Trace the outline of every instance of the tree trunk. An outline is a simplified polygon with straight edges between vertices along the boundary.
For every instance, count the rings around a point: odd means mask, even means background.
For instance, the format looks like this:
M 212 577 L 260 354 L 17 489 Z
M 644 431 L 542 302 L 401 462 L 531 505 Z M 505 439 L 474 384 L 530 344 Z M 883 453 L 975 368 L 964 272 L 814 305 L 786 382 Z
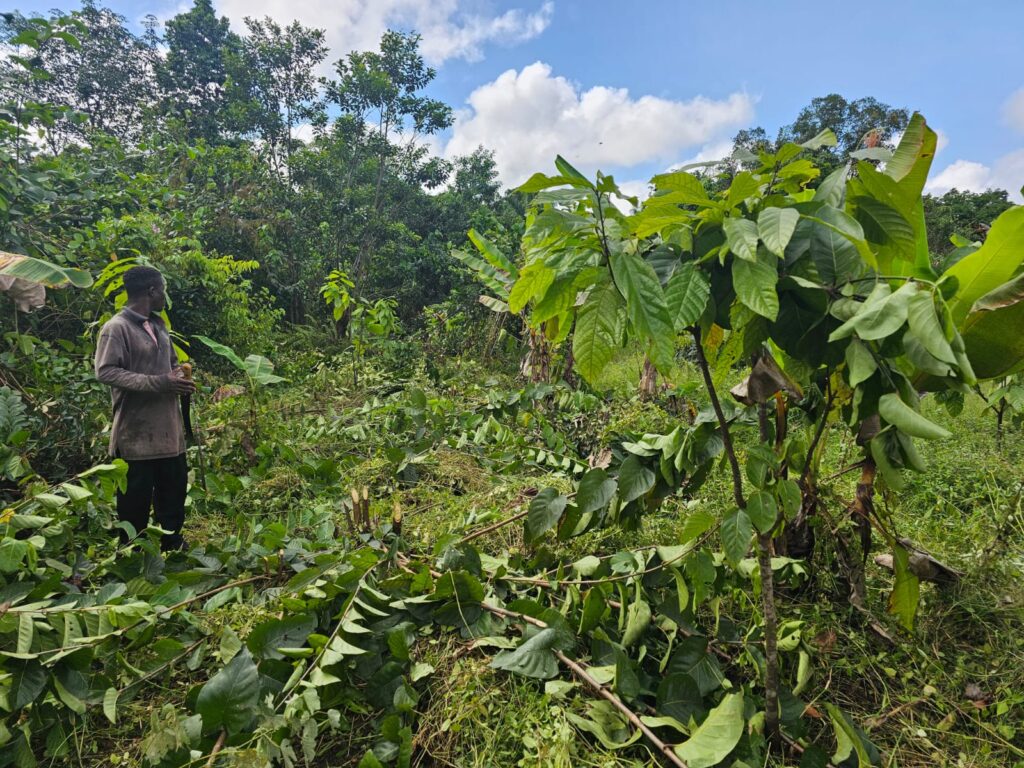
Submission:
M 528 334 L 527 338 L 528 348 L 527 354 L 523 361 L 520 369 L 523 376 L 527 378 L 533 383 L 545 382 L 549 380 L 550 368 L 550 348 L 542 329 L 528 328 Z
M 1001 399 L 998 407 L 996 410 L 996 445 L 998 449 L 1002 450 L 1003 438 L 1003 426 L 1004 416 L 1007 406 L 1007 402 L 1005 399 Z
M 565 382 L 574 388 L 576 388 L 578 383 L 574 368 L 574 356 L 570 345 L 564 359 L 564 367 L 562 377 Z
M 854 500 L 848 510 L 850 517 L 858 534 L 859 541 L 850 541 L 840 534 L 836 536 L 836 551 L 843 577 L 849 588 L 848 601 L 855 607 L 861 610 L 866 610 L 866 591 L 865 566 L 871 550 L 872 525 L 870 517 L 873 512 L 874 483 L 876 478 L 876 465 L 870 457 L 864 461 Z
M 351 305 L 346 308 L 342 315 L 335 323 L 335 330 L 338 338 L 343 340 L 347 336 L 351 320 L 352 312 L 352 308 Z
M 649 400 L 653 399 L 657 391 L 657 371 L 650 359 L 645 356 L 642 374 L 640 379 L 639 388 L 640 397 L 644 400 Z

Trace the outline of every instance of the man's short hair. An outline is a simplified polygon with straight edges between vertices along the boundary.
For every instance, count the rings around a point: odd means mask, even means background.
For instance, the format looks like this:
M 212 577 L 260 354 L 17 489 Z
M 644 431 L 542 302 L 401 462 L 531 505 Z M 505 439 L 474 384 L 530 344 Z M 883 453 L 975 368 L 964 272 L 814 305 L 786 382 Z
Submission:
M 129 299 L 140 297 L 152 287 L 159 287 L 163 281 L 162 273 L 153 267 L 145 266 L 135 266 L 124 272 L 123 283 Z

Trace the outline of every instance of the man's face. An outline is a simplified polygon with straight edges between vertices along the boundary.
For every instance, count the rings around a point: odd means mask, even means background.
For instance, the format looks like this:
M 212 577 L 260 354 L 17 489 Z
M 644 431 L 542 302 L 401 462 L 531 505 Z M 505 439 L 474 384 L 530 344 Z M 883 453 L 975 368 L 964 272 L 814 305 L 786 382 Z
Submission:
M 158 313 L 164 310 L 167 304 L 166 285 L 165 281 L 161 279 L 158 285 L 149 287 L 149 292 L 152 311 Z

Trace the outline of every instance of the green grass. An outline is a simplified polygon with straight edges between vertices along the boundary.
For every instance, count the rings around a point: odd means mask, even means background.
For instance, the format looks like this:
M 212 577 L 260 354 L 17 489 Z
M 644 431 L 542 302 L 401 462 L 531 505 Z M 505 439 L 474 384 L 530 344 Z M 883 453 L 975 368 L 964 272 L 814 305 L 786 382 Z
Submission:
M 977 400 L 969 400 L 961 418 L 954 420 L 929 398 L 923 407 L 931 419 L 955 429 L 954 438 L 919 445 L 931 471 L 909 478 L 904 492 L 879 491 L 876 502 L 893 529 L 965 574 L 951 587 L 924 586 L 915 633 L 904 633 L 885 612 L 893 575 L 867 561 L 868 608 L 893 641 L 870 630 L 870 620 L 851 610 L 838 585 L 826 546 L 820 546 L 815 565 L 819 589 L 781 598 L 780 618 L 805 620 L 803 637 L 814 653 L 813 706 L 836 702 L 867 732 L 883 754 L 883 766 L 1024 766 L 1024 522 L 1021 490 L 1024 479 L 1024 435 L 1010 430 L 1000 451 L 994 443 L 994 421 Z M 192 512 L 187 534 L 195 542 L 230 534 L 238 514 L 281 520 L 298 529 L 309 509 L 326 509 L 343 524 L 342 501 L 352 487 L 370 487 L 373 515 L 387 519 L 396 504 L 404 511 L 406 536 L 428 549 L 447 532 L 479 527 L 525 509 L 528 490 L 550 485 L 571 491 L 571 479 L 530 466 L 504 473 L 470 452 L 443 446 L 423 456 L 415 484 L 397 480 L 375 434 L 357 440 L 338 432 L 308 438 L 319 417 L 334 417 L 362 404 L 361 395 L 339 371 L 336 379 L 318 373 L 325 392 L 311 399 L 300 387 L 282 390 L 261 428 L 302 455 L 336 459 L 341 477 L 330 485 L 301 476 L 294 462 L 273 460 L 226 507 Z M 418 709 L 416 766 L 627 766 L 656 764 L 642 743 L 621 751 L 609 750 L 574 728 L 567 713 L 584 714 L 589 695 L 576 686 L 564 692 L 489 669 L 490 651 L 448 634 L 422 638 L 423 657 L 437 669 Z M 636 531 L 600 530 L 560 545 L 549 542 L 558 557 L 571 561 L 583 555 L 677 542 L 686 513 L 697 507 L 719 514 L 733 505 L 726 471 L 717 471 L 694 499 L 671 498 Z M 657 402 L 640 402 L 632 388 L 639 360 L 622 356 L 610 367 L 605 379 L 612 395 L 601 410 L 575 420 L 569 436 L 580 445 L 599 446 L 621 433 L 669 432 L 681 419 Z M 110 755 L 137 754 L 137 734 L 146 730 L 148 708 L 140 701 L 120 729 L 101 740 Z M 839 425 L 829 431 L 821 476 L 828 477 L 859 458 L 858 450 Z M 227 454 L 246 416 L 243 402 L 214 407 L 210 422 L 223 424 L 211 452 Z M 475 544 L 492 555 L 525 551 L 519 522 L 480 538 Z M 830 514 L 839 519 L 854 492 L 855 472 L 825 482 Z M 719 614 L 743 626 L 749 619 L 750 595 L 723 599 Z M 694 371 L 683 363 L 671 377 L 672 385 L 702 403 Z M 244 638 L 247 626 L 236 605 L 214 611 L 210 621 L 230 623 Z M 458 403 L 482 403 L 480 389 L 449 387 L 440 394 Z M 166 681 L 167 691 L 180 690 L 188 675 Z M 378 373 L 363 376 L 374 388 L 387 378 Z M 821 720 L 822 744 L 831 744 L 830 727 Z M 874 549 L 883 552 L 886 544 L 876 530 Z

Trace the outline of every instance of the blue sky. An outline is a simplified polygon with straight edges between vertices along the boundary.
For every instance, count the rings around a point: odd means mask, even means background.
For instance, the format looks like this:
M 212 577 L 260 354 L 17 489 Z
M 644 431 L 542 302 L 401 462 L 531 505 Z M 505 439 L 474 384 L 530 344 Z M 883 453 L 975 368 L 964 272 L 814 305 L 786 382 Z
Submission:
M 482 143 L 495 149 L 504 182 L 515 183 L 531 171 L 548 169 L 557 151 L 589 170 L 600 167 L 639 190 L 644 179 L 678 162 L 719 155 L 737 129 L 761 124 L 771 132 L 789 121 L 814 97 L 836 91 L 850 99 L 870 95 L 890 104 L 920 110 L 941 134 L 941 150 L 932 169 L 932 189 L 1004 187 L 1016 193 L 1024 183 L 1024 3 L 1017 0 L 905 0 L 841 2 L 680 2 L 637 0 L 631 3 L 569 0 L 301 0 L 215 0 L 216 8 L 240 27 L 244 15 L 268 15 L 326 29 L 333 59 L 353 48 L 371 47 L 384 28 L 417 29 L 424 34 L 423 50 L 439 72 L 431 93 L 456 107 L 460 117 L 453 131 L 433 144 L 438 152 L 452 156 Z M 148 13 L 167 18 L 188 2 L 113 0 L 108 4 L 135 22 Z M 52 1 L 19 4 L 18 10 L 40 12 L 55 5 Z

